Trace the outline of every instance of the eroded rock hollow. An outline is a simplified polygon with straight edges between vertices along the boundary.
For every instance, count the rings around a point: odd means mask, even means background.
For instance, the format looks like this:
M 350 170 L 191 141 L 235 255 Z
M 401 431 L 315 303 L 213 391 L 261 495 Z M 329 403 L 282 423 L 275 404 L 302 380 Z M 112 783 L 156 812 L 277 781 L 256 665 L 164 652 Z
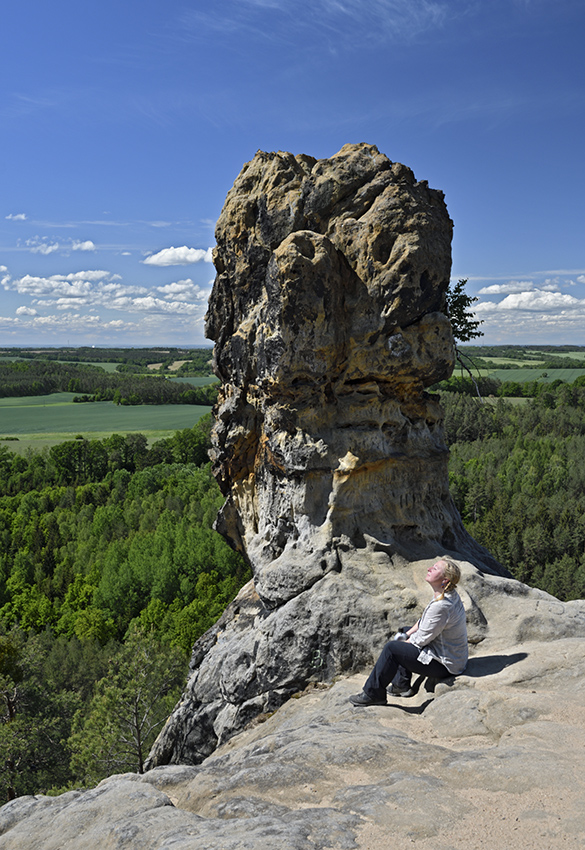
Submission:
M 396 625 L 411 619 L 418 600 L 403 572 L 407 563 L 446 551 L 495 575 L 501 571 L 497 563 L 467 535 L 450 497 L 441 407 L 425 388 L 450 375 L 455 361 L 451 328 L 444 310 L 451 265 L 452 224 L 441 192 L 416 179 L 410 169 L 389 159 L 370 144 L 346 145 L 330 160 L 261 151 L 242 170 L 228 196 L 217 226 L 214 260 L 217 271 L 207 318 L 207 336 L 215 341 L 214 368 L 222 382 L 213 435 L 212 461 L 226 501 L 216 527 L 250 561 L 254 577 L 219 622 L 195 647 L 188 689 L 152 751 L 150 765 L 198 761 L 259 713 L 271 711 L 312 679 L 327 678 L 370 662 Z

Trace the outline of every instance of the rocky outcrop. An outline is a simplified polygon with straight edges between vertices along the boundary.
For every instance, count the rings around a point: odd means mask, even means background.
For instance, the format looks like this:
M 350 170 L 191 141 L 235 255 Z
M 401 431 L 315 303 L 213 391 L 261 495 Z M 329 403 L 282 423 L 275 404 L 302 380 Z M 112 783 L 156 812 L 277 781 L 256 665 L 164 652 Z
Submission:
M 329 160 L 260 153 L 243 170 L 229 194 L 217 228 L 216 279 L 207 320 L 222 386 L 214 436 L 214 469 L 228 500 L 217 526 L 251 563 L 255 575 L 213 628 L 195 644 L 187 689 L 152 750 L 148 774 L 111 777 L 91 791 L 17 799 L 0 809 L 0 850 L 146 850 L 158 848 L 350 850 L 417 844 L 418 850 L 463 850 L 513 846 L 533 850 L 584 846 L 582 749 L 585 744 L 585 602 L 564 603 L 502 575 L 499 565 L 466 534 L 447 491 L 447 457 L 438 402 L 424 389 L 451 372 L 454 354 L 449 323 L 442 312 L 449 275 L 451 224 L 441 195 L 369 145 L 347 146 Z M 391 700 L 389 706 L 355 710 L 346 698 L 362 686 L 365 672 L 396 627 L 415 622 L 430 593 L 423 579 L 429 560 L 445 549 L 461 562 L 472 658 L 464 675 L 428 694 L 423 688 L 412 700 Z
M 266 606 L 282 605 L 340 567 L 340 551 L 364 549 L 368 541 L 407 558 L 433 556 L 438 550 L 451 549 L 494 570 L 498 566 L 466 536 L 449 496 L 441 408 L 424 388 L 452 374 L 454 354 L 450 323 L 442 311 L 450 274 L 452 225 L 441 193 L 416 180 L 411 170 L 386 158 L 373 145 L 347 145 L 329 160 L 260 151 L 243 169 L 228 195 L 217 226 L 214 260 L 218 271 L 209 306 L 206 335 L 215 340 L 215 369 L 222 381 L 214 438 L 214 470 L 227 500 L 217 527 L 251 562 L 257 591 Z
M 581 850 L 585 837 L 583 750 L 585 743 L 585 602 L 564 603 L 514 581 L 482 574 L 470 564 L 463 564 L 462 594 L 468 606 L 473 598 L 476 621 L 491 624 L 473 653 L 465 674 L 427 694 L 424 686 L 412 700 L 389 699 L 389 706 L 356 710 L 346 699 L 362 687 L 364 674 L 339 679 L 334 685 L 312 685 L 270 716 L 264 715 L 197 766 L 162 766 L 142 776 L 131 774 L 110 777 L 93 790 L 55 797 L 22 797 L 0 808 L 0 850 L 158 850 L 162 848 L 217 850 L 333 850 L 368 850 L 415 845 L 421 850 L 489 850 L 514 847 L 520 850 Z M 401 577 L 417 590 L 427 562 L 409 564 Z
M 395 627 L 413 621 L 419 602 L 403 572 L 411 561 L 448 551 L 495 575 L 503 572 L 493 558 L 467 535 L 450 497 L 440 404 L 425 388 L 452 373 L 454 353 L 451 326 L 443 311 L 449 278 L 452 225 L 441 193 L 416 180 L 408 167 L 392 162 L 372 145 L 347 145 L 328 161 L 284 153 L 259 153 L 243 169 L 229 193 L 217 226 L 214 258 L 217 274 L 207 315 L 207 334 L 215 340 L 214 363 L 222 382 L 212 438 L 214 472 L 227 499 L 216 527 L 251 563 L 254 579 L 194 650 L 190 677 L 184 696 L 155 745 L 147 765 L 197 763 L 256 716 L 274 710 L 311 681 L 326 681 L 371 663 Z

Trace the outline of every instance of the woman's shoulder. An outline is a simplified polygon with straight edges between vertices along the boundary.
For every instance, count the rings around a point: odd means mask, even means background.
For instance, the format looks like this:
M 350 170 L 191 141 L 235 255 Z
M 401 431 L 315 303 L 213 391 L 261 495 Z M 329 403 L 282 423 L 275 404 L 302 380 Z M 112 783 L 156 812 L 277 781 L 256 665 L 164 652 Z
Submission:
M 456 590 L 453 590 L 445 593 L 442 601 L 444 602 L 446 606 L 450 607 L 463 605 L 463 603 L 460 596 Z

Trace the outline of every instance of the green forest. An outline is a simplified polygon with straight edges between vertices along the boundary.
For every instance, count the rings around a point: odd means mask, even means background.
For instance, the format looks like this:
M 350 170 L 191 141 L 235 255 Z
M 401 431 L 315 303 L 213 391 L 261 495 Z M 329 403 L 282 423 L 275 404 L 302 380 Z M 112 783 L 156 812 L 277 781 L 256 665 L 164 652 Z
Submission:
M 0 722 L 0 795 L 5 801 L 16 795 L 90 785 L 112 772 L 139 770 L 155 737 L 181 692 L 192 645 L 216 620 L 250 575 L 244 562 L 211 527 L 223 499 L 212 476 L 208 456 L 210 415 L 194 426 L 149 446 L 142 435 L 115 435 L 104 440 L 70 440 L 41 453 L 19 456 L 0 445 Z
M 56 362 L 38 359 L 8 361 L 0 359 L 0 397 L 19 397 L 43 395 L 59 392 L 78 393 L 72 401 L 83 402 L 112 401 L 116 404 L 185 404 L 212 405 L 217 397 L 217 386 L 211 383 L 207 386 L 196 387 L 171 380 L 163 375 L 137 374 L 132 371 L 114 374 L 105 372 L 99 365 Z M 175 375 L 186 374 L 178 370 Z
M 0 349 L 0 357 L 12 360 L 19 359 L 86 364 L 97 364 L 103 367 L 113 364 L 119 364 L 116 371 L 143 370 L 156 366 L 160 373 L 172 371 L 185 374 L 207 376 L 212 374 L 211 366 L 212 352 L 211 348 L 122 348 L 98 348 L 88 347 L 26 348 L 12 347 Z
M 211 473 L 208 459 L 210 415 L 196 424 L 150 446 L 142 434 L 113 435 L 99 441 L 80 437 L 40 451 L 16 454 L 0 442 L 0 765 L 0 798 L 90 786 L 114 771 L 140 771 L 154 738 L 179 695 L 185 679 L 192 645 L 215 621 L 250 575 L 244 562 L 211 527 L 223 499 Z M 441 384 L 436 389 L 445 410 L 445 431 L 450 450 L 450 489 L 467 528 L 515 577 L 565 600 L 585 597 L 585 385 L 580 378 L 571 384 L 557 381 L 531 386 L 532 394 L 511 401 L 490 391 L 478 397 L 476 385 Z

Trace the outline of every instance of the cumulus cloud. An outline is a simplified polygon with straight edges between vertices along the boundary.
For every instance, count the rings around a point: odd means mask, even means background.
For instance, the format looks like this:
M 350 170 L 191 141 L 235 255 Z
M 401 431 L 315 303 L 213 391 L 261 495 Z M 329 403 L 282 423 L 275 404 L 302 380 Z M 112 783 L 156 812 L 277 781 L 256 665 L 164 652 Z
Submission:
M 87 240 L 85 241 L 74 241 L 71 246 L 71 251 L 95 251 L 96 247 L 92 240 Z
M 6 216 L 5 217 L 6 220 L 23 221 L 27 219 L 27 217 L 25 213 L 19 213 L 17 214 L 10 214 Z
M 212 263 L 212 249 L 198 249 L 182 246 L 180 247 L 171 247 L 163 249 L 157 253 L 147 257 L 141 262 L 148 265 L 159 266 L 184 265 L 194 264 L 202 261 Z
M 183 280 L 157 287 L 157 291 L 161 293 L 164 299 L 168 301 L 178 299 L 188 301 L 200 301 L 209 297 L 209 288 L 204 289 L 189 278 Z
M 26 246 L 28 247 L 31 253 L 39 253 L 44 255 L 48 255 L 59 250 L 61 246 L 58 242 L 49 242 L 47 237 L 41 237 L 35 236 L 25 241 Z
M 22 295 L 27 295 L 37 299 L 48 296 L 53 298 L 65 296 L 70 297 L 80 297 L 89 293 L 96 282 L 112 279 L 112 275 L 107 271 L 97 270 L 92 270 L 62 275 L 53 275 L 49 277 L 44 277 L 29 275 L 10 281 L 6 286 Z
M 538 290 L 508 294 L 501 302 L 481 302 L 475 306 L 474 311 L 479 314 L 486 312 L 516 311 L 521 310 L 547 312 L 562 309 L 581 308 L 585 307 L 585 302 L 568 294 Z
M 47 255 L 60 251 L 62 252 L 75 251 L 92 252 L 96 250 L 94 242 L 90 240 L 79 240 L 69 239 L 64 242 L 56 241 L 50 241 L 48 237 L 41 237 L 37 235 L 26 240 L 25 244 L 29 249 L 31 253 Z
M 38 315 L 36 310 L 25 306 L 20 306 L 15 311 L 17 316 L 34 316 Z
M 99 309 L 148 314 L 153 313 L 168 314 L 172 313 L 187 316 L 203 315 L 209 290 L 194 283 L 190 278 L 155 288 L 154 292 L 145 287 L 123 284 L 119 276 L 103 270 L 88 270 L 62 275 L 54 275 L 46 277 L 27 275 L 14 280 L 6 279 L 5 287 L 31 299 L 32 308 L 52 308 L 62 312 L 81 309 Z
M 508 283 L 500 284 L 495 284 L 484 287 L 477 291 L 479 295 L 495 295 L 521 292 L 533 289 L 533 281 L 509 281 Z

